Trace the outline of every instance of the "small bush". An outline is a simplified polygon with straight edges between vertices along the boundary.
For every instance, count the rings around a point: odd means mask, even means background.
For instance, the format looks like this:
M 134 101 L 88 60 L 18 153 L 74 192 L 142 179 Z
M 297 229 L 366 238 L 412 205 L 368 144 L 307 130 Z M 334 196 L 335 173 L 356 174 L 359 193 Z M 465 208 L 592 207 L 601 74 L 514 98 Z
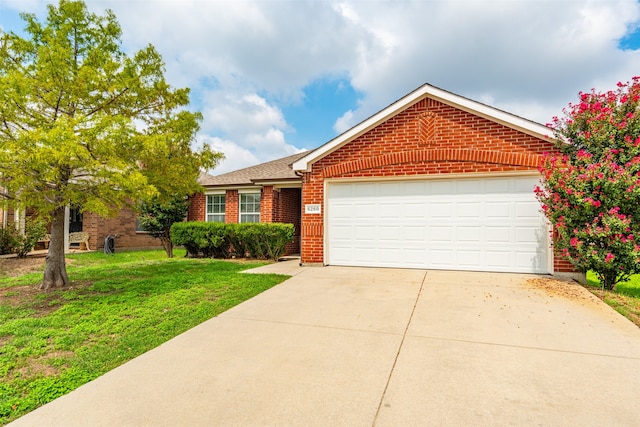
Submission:
M 14 253 L 14 249 L 17 244 L 17 239 L 19 234 L 17 230 L 12 226 L 8 226 L 5 228 L 0 229 L 0 255 L 9 254 Z
M 183 222 L 179 223 L 174 223 L 171 227 L 171 239 L 175 245 L 183 245 L 187 251 L 187 256 L 196 257 L 211 257 L 224 258 L 228 257 L 228 252 L 230 243 L 226 224 L 210 222 Z
M 19 258 L 23 258 L 35 247 L 36 243 L 44 237 L 46 233 L 46 227 L 44 222 L 40 220 L 27 220 L 25 226 L 25 232 L 23 236 L 14 226 L 8 226 L 4 229 L 0 229 L 0 255 L 5 254 L 15 253 Z
M 25 235 L 19 235 L 16 243 L 15 252 L 18 256 L 18 258 L 22 258 L 26 257 L 27 253 L 33 250 L 38 241 L 44 238 L 47 230 L 45 224 L 42 220 L 27 220 L 25 226 Z
M 292 224 L 272 223 L 252 223 L 250 224 L 238 224 L 234 227 L 238 235 L 237 239 L 243 244 L 249 256 L 258 259 L 269 259 L 276 260 L 284 254 L 286 244 L 293 241 L 294 233 L 294 228 Z
M 185 246 L 188 256 L 196 257 L 201 256 L 205 257 L 228 258 L 232 252 L 241 257 L 246 256 L 259 259 L 271 259 L 276 261 L 284 253 L 286 245 L 294 239 L 294 228 L 292 224 L 272 223 L 257 223 L 227 224 L 208 222 L 184 222 L 174 224 L 171 228 L 171 237 L 175 244 Z

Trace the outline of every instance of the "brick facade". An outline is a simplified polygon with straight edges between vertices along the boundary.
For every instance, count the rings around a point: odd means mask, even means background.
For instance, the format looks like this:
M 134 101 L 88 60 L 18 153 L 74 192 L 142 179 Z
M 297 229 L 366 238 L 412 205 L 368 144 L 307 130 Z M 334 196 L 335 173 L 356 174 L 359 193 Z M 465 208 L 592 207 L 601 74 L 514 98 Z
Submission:
M 278 222 L 274 218 L 274 208 L 278 206 L 279 192 L 275 191 L 273 186 L 264 186 L 261 191 L 260 208 L 260 222 L 267 223 Z
M 187 215 L 190 221 L 206 221 L 206 198 L 205 194 L 201 193 L 197 193 L 190 197 L 190 202 Z
M 225 223 L 239 223 L 239 194 L 237 190 L 226 190 L 225 213 Z
M 285 255 L 300 254 L 301 217 L 301 188 L 277 188 L 270 185 L 266 185 L 261 188 L 260 211 L 260 221 L 266 223 L 278 222 L 283 223 L 289 223 L 294 225 L 294 241 L 286 246 Z M 225 193 L 225 223 L 239 223 L 239 207 L 240 195 L 238 190 L 227 189 Z M 188 214 L 188 221 L 206 221 L 206 195 L 201 193 L 191 196 L 191 203 Z
M 469 173 L 492 173 L 526 171 L 536 171 L 543 153 L 555 150 L 551 142 L 513 129 L 498 123 L 453 107 L 429 98 L 425 98 L 366 132 L 313 164 L 310 172 L 303 174 L 302 206 L 309 204 L 324 204 L 324 179 L 331 178 L 403 177 Z M 302 213 L 302 238 L 301 259 L 303 263 L 322 263 L 324 255 L 324 229 L 323 216 Z M 569 263 L 556 257 L 554 264 L 555 271 L 573 271 Z
M 289 223 L 294 225 L 294 241 L 287 245 L 285 253 L 289 255 L 292 254 L 300 254 L 301 220 L 301 190 L 297 188 L 284 188 L 277 192 L 277 201 L 274 205 L 274 222 Z
M 136 214 L 131 208 L 122 208 L 117 217 L 109 218 L 104 218 L 96 214 L 87 212 L 83 214 L 83 231 L 88 232 L 90 237 L 89 242 L 90 249 L 99 250 L 104 247 L 104 239 L 109 235 L 116 236 L 115 243 L 116 251 L 119 248 L 130 248 L 161 247 L 160 241 L 145 233 L 136 231 Z

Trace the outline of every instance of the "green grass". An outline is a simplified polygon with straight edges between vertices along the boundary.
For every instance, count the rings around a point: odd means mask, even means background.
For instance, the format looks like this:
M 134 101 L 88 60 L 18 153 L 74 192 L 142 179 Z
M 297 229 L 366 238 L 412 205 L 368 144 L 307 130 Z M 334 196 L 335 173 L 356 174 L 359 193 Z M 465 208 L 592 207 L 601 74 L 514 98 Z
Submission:
M 613 291 L 603 290 L 599 281 L 595 274 L 591 270 L 587 274 L 587 285 L 588 289 L 621 314 L 626 317 L 640 327 L 640 275 L 634 275 L 626 282 L 618 283 Z
M 5 279 L 0 286 L 0 423 L 4 424 L 68 392 L 200 323 L 285 280 L 287 276 L 239 274 L 241 270 L 255 267 L 261 263 L 243 263 L 183 258 L 184 252 L 177 251 L 176 258 L 167 259 L 163 251 L 119 252 L 110 256 L 98 252 L 67 256 L 71 260 L 68 270 L 72 283 L 67 290 L 47 292 L 37 291 L 33 288 L 42 278 L 41 272 Z

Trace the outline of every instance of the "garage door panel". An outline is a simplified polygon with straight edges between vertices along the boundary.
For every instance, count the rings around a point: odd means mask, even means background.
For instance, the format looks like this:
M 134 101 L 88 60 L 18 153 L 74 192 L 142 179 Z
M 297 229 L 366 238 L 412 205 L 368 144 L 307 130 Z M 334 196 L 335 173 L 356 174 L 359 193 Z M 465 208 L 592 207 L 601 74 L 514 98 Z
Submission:
M 352 205 L 353 212 L 352 215 L 354 215 L 358 218 L 365 219 L 369 218 L 371 219 L 375 218 L 375 211 L 376 205 L 373 203 L 364 203 L 360 204 L 356 204 Z
M 455 231 L 453 226 L 433 226 L 429 228 L 428 238 L 430 242 L 439 242 L 444 243 L 451 242 L 455 237 Z
M 485 253 L 486 259 L 486 263 L 488 267 L 496 271 L 507 271 L 513 261 L 512 253 L 510 251 L 502 250 L 487 250 Z
M 353 238 L 360 242 L 365 242 L 369 241 L 371 242 L 375 241 L 377 229 L 374 225 L 366 226 L 361 225 L 359 226 L 354 226 L 352 234 Z M 393 235 L 392 230 L 389 230 L 389 234 Z
M 414 241 L 420 244 L 425 241 L 425 236 L 427 228 L 422 225 L 412 226 L 413 225 L 408 225 L 401 228 L 401 236 L 403 240 L 409 243 Z M 398 234 L 396 228 L 395 230 L 396 234 Z
M 327 222 L 327 263 L 338 265 L 351 265 L 526 272 L 548 273 L 548 233 L 546 223 L 532 189 L 537 183 L 537 178 L 515 177 L 493 179 L 398 181 L 355 183 L 328 183 L 326 208 Z
M 404 202 L 400 207 L 399 212 L 397 212 L 396 218 L 401 216 L 408 219 L 424 220 L 425 216 L 425 203 L 412 203 Z
M 456 226 L 457 236 L 457 242 L 482 242 L 484 233 L 483 230 L 480 226 Z
M 485 230 L 486 232 L 486 243 L 490 244 L 493 243 L 498 243 L 507 244 L 513 241 L 512 234 L 512 230 L 510 227 L 496 226 L 486 226 Z
M 455 258 L 455 251 L 452 249 L 447 249 L 442 248 L 438 249 L 430 249 L 428 252 L 428 262 L 433 264 L 434 266 L 445 267 L 450 266 Z
M 539 241 L 545 237 L 540 235 L 541 231 L 539 227 L 525 226 L 521 226 L 516 229 L 516 241 L 523 243 L 535 243 Z
M 538 251 L 517 251 L 515 255 L 516 264 L 519 268 L 526 269 L 528 268 L 537 269 L 543 268 L 547 264 L 546 257 L 546 253 Z
M 457 259 L 457 264 L 461 267 L 465 267 L 469 268 L 474 267 L 483 263 L 484 255 L 482 251 L 478 250 L 458 250 L 456 255 Z
M 513 186 L 513 192 L 521 194 L 534 194 L 534 190 L 537 185 L 539 185 L 540 180 L 536 178 L 524 179 L 513 178 L 510 180 Z
M 476 194 L 480 193 L 481 181 L 477 180 L 456 180 L 455 183 L 455 191 L 449 194 Z
M 485 217 L 488 222 L 494 220 L 501 221 L 507 220 L 512 217 L 511 207 L 511 203 L 507 201 L 501 201 L 497 202 L 485 202 Z
M 484 180 L 484 189 L 483 193 L 490 194 L 502 194 L 511 193 L 513 190 L 513 186 L 511 180 L 497 179 L 491 180 Z
M 443 218 L 448 220 L 452 218 L 454 211 L 454 205 L 450 202 L 436 202 L 434 201 L 427 204 L 427 211 L 431 219 L 441 219 Z
M 515 207 L 515 216 L 520 219 L 531 219 L 531 220 L 540 218 L 540 204 L 536 201 L 514 201 Z
M 458 218 L 462 218 L 467 219 L 471 218 L 476 219 L 480 221 L 484 211 L 481 201 L 475 202 L 461 202 L 456 205 L 456 209 Z

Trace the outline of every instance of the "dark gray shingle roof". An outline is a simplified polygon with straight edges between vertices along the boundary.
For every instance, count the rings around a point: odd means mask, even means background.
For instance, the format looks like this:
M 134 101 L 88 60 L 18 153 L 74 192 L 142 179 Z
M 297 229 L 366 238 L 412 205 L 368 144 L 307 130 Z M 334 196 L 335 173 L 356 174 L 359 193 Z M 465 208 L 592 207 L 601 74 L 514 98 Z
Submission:
M 256 181 L 296 180 L 300 179 L 290 167 L 291 164 L 309 152 L 303 152 L 249 167 L 230 172 L 215 176 L 201 172 L 198 182 L 205 187 L 216 186 L 225 186 L 252 185 Z

